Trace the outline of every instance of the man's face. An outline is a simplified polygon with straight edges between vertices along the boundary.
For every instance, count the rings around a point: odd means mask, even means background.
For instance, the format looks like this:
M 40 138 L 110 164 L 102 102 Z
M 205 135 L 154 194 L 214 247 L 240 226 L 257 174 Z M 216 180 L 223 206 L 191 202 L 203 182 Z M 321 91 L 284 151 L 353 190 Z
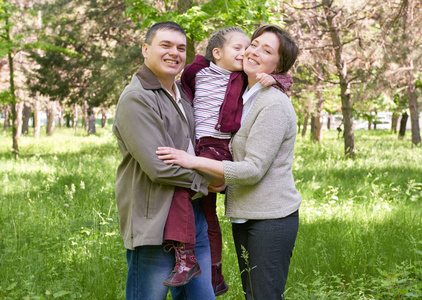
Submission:
M 185 64 L 186 58 L 186 38 L 183 33 L 176 31 L 163 29 L 156 32 L 150 44 L 144 44 L 142 50 L 146 65 L 157 77 L 162 83 L 166 81 L 174 80 L 175 76 L 181 72 Z

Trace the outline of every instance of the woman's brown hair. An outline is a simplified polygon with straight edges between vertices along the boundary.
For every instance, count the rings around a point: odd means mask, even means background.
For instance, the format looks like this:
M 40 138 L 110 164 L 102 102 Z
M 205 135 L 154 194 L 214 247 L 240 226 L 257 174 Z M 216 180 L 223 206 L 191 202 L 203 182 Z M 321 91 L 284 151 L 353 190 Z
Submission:
M 278 52 L 280 59 L 275 73 L 284 73 L 288 71 L 292 67 L 296 60 L 298 55 L 299 49 L 295 42 L 286 31 L 285 31 L 278 26 L 274 25 L 264 25 L 257 29 L 252 35 L 251 40 L 252 41 L 263 34 L 265 32 L 270 32 L 274 33 L 277 37 L 280 43 L 279 47 Z

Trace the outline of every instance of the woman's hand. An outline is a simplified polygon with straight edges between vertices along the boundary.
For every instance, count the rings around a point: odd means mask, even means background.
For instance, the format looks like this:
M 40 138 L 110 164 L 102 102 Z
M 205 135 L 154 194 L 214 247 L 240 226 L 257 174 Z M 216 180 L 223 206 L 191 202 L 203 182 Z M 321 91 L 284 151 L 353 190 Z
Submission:
M 185 168 L 189 169 L 193 169 L 195 164 L 194 164 L 196 157 L 191 155 L 186 152 L 182 150 L 175 149 L 170 147 L 158 147 L 156 154 L 157 154 L 159 159 L 163 160 L 164 163 L 169 164 L 176 164 Z
M 159 159 L 163 160 L 164 163 L 169 164 L 176 164 L 182 167 L 189 169 L 194 169 L 207 174 L 211 175 L 216 180 L 220 180 L 219 182 L 215 181 L 211 182 L 211 185 L 217 187 L 223 184 L 224 174 L 224 167 L 223 162 L 203 157 L 190 155 L 187 152 L 169 147 L 158 147 L 156 153 Z

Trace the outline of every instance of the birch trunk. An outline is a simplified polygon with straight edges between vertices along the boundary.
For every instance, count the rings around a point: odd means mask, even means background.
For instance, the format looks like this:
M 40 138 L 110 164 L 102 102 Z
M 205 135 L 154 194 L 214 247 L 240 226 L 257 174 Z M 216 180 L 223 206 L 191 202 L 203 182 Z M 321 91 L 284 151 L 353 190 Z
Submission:
M 55 101 L 49 101 L 48 105 L 47 106 L 47 119 L 46 130 L 46 134 L 50 136 L 53 135 L 55 126 L 56 107 L 56 105 Z
M 37 139 L 39 138 L 40 130 L 39 113 L 40 102 L 37 98 L 34 103 L 34 118 L 33 116 L 34 122 L 33 124 L 34 128 L 34 138 Z
M 345 154 L 354 157 L 355 155 L 354 134 L 353 127 L 353 119 L 351 103 L 350 82 L 349 82 L 347 65 L 342 52 L 342 44 L 340 40 L 339 29 L 336 22 L 336 17 L 339 12 L 331 8 L 332 1 L 328 0 L 323 0 L 323 5 L 326 19 L 330 33 L 332 43 L 335 56 L 336 67 L 339 74 L 342 105 L 342 110 L 344 125 L 344 148 Z

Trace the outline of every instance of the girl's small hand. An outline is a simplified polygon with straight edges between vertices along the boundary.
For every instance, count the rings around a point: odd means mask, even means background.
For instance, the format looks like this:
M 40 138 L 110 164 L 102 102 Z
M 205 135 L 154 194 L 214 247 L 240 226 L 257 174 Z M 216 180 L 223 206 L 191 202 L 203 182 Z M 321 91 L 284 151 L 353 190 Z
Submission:
M 175 149 L 170 147 L 158 147 L 156 153 L 159 159 L 163 160 L 164 163 L 169 164 L 176 164 L 185 168 L 192 169 L 194 168 L 194 161 L 196 157 L 191 155 L 186 152 L 182 150 Z
M 226 189 L 226 185 L 223 183 L 222 185 L 218 186 L 214 186 L 210 185 L 208 188 L 209 192 L 218 193 L 224 191 Z
M 278 83 L 276 81 L 271 75 L 264 73 L 258 73 L 256 77 L 257 80 L 262 86 L 267 87 Z

